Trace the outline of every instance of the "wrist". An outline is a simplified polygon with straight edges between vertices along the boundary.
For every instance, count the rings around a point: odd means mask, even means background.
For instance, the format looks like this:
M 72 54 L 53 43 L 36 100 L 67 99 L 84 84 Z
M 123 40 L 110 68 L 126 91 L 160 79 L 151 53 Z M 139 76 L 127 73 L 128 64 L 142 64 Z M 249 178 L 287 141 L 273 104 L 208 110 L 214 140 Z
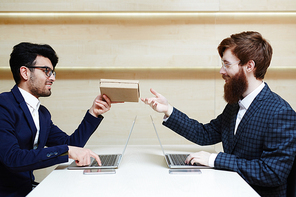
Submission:
M 169 103 L 168 105 L 168 109 L 165 113 L 165 117 L 169 117 L 172 113 L 173 112 L 173 108 Z
M 93 110 L 91 109 L 89 109 L 89 113 L 93 116 L 97 118 L 102 114 L 95 114 Z
M 209 158 L 208 163 L 209 167 L 216 167 L 214 165 L 216 157 L 217 157 L 217 154 L 216 153 L 212 153 Z

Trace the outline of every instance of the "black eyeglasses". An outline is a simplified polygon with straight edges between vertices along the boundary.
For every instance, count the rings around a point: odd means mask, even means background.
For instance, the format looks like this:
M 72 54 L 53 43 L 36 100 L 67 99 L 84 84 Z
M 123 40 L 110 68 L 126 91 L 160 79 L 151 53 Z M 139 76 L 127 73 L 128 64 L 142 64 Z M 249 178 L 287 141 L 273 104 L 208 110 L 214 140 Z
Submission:
M 44 66 L 39 67 L 37 66 L 26 66 L 24 67 L 31 68 L 35 68 L 43 70 L 47 77 L 51 77 L 52 74 L 55 78 L 56 75 L 56 72 L 51 69 L 50 67 Z

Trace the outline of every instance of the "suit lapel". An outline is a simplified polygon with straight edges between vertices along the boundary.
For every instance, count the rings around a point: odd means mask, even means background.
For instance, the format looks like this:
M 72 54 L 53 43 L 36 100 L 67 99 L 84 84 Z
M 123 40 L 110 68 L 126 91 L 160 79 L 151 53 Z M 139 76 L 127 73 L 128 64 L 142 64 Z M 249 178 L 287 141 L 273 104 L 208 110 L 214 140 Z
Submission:
M 35 134 L 36 136 L 37 129 L 35 125 L 34 121 L 30 112 L 26 103 L 17 86 L 15 85 L 12 90 L 12 92 L 14 95 L 16 99 L 25 115 L 25 117 L 31 130 L 32 134 L 32 140 L 34 143 Z
M 43 148 L 45 145 L 46 140 L 45 140 L 47 132 L 46 129 L 47 129 L 46 126 L 46 120 L 44 114 L 40 111 L 40 107 L 39 109 L 39 116 L 40 124 L 39 139 L 39 143 L 38 148 Z
M 240 138 L 246 126 L 248 125 L 251 118 L 255 114 L 262 104 L 262 102 L 269 94 L 271 92 L 266 83 L 265 86 L 261 92 L 257 95 L 249 107 L 238 126 L 236 134 L 234 137 L 232 150 L 231 153 L 234 150 L 235 146 Z
M 248 124 L 250 120 L 259 108 L 261 106 L 262 102 L 257 100 L 254 100 L 246 112 L 238 126 L 236 133 L 236 135 L 234 137 L 233 146 L 232 150 L 233 150 L 241 136 L 244 130 L 244 129 Z

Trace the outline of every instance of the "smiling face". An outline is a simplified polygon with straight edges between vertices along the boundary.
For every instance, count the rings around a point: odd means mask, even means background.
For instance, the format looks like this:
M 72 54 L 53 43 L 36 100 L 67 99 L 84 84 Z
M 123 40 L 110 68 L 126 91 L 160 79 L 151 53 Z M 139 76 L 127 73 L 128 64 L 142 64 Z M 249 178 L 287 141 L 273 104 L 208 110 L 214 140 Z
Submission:
M 34 68 L 31 72 L 28 68 L 27 91 L 33 95 L 37 98 L 42 97 L 47 97 L 51 95 L 51 87 L 53 83 L 55 80 L 55 76 L 51 75 L 49 78 L 44 71 L 46 70 L 42 68 Z M 35 60 L 36 62 L 37 63 L 33 66 L 39 67 L 43 67 L 45 66 L 51 68 L 49 69 L 53 69 L 52 63 L 49 59 L 42 56 L 37 56 Z
M 241 99 L 242 99 L 242 96 L 247 89 L 248 87 L 248 83 L 245 72 L 244 71 L 243 66 L 238 65 L 240 61 L 237 57 L 232 54 L 231 49 L 228 49 L 223 53 L 222 62 L 223 65 L 220 70 L 220 74 L 222 74 L 222 78 L 225 80 L 224 91 L 224 97 L 225 101 L 231 104 L 236 103 Z
M 238 65 L 240 61 L 236 56 L 232 54 L 231 48 L 229 48 L 224 51 L 222 59 L 222 64 L 226 65 L 224 66 L 222 66 L 220 70 L 220 74 L 222 74 L 222 78 L 225 80 L 226 84 L 228 80 L 236 74 L 238 73 L 239 69 L 239 65 Z

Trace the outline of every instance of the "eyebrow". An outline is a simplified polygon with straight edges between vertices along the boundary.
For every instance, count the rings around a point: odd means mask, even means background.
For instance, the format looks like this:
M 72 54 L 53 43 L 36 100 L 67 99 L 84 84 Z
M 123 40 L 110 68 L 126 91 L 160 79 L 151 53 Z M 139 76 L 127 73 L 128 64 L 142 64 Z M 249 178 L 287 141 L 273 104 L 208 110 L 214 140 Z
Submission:
M 230 63 L 228 60 L 222 59 L 223 62 Z

